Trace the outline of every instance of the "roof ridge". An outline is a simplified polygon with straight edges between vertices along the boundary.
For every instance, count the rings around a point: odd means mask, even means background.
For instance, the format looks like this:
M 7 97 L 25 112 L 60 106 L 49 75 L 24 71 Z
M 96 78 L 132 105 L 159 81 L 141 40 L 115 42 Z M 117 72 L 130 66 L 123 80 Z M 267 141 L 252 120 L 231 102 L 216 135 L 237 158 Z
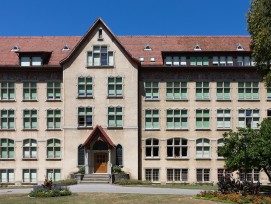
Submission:
M 213 36 L 209 35 L 203 36 L 205 35 L 126 35 L 128 36 L 122 35 L 124 36 L 116 36 L 119 37 L 210 37 L 214 38 L 218 37 L 216 38 L 225 37 L 250 37 L 252 36 L 246 35 L 215 35 Z

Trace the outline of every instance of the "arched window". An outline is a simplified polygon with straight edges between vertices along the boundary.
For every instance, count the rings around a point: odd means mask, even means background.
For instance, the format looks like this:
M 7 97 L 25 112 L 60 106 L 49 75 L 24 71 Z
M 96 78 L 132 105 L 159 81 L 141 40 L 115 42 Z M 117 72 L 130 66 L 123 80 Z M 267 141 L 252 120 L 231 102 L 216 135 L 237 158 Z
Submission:
M 218 139 L 217 142 L 217 155 L 219 158 L 223 158 L 223 156 L 219 154 L 219 150 L 224 144 L 224 139 L 222 138 L 220 139 Z
M 26 139 L 24 140 L 23 141 L 23 158 L 26 159 L 37 158 L 37 141 L 34 139 Z
M 123 166 L 123 152 L 122 147 L 119 143 L 116 148 L 116 165 L 121 166 Z
M 78 166 L 84 166 L 85 164 L 85 155 L 84 148 L 81 143 L 78 147 Z
M 47 158 L 50 159 L 60 159 L 61 157 L 61 141 L 58 139 L 51 139 L 47 140 Z
M 145 154 L 146 158 L 158 158 L 159 156 L 159 140 L 154 138 L 150 138 L 145 141 Z
M 0 139 L 0 157 L 1 159 L 14 158 L 14 140 L 5 138 L 1 138 L 3 139 Z
M 196 140 L 196 158 L 209 158 L 211 157 L 210 150 L 210 140 L 205 138 L 201 138 L 201 139 Z
M 188 143 L 187 139 L 179 138 L 172 138 L 167 140 L 167 157 L 170 158 L 187 158 L 188 156 Z

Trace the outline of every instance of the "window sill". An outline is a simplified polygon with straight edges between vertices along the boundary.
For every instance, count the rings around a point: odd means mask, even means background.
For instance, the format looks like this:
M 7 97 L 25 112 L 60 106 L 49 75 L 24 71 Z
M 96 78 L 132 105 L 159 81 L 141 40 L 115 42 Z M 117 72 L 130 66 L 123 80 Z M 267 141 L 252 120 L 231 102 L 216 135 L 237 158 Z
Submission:
M 62 129 L 58 128 L 59 129 L 55 128 L 57 129 L 46 129 L 46 131 L 62 131 Z
M 196 156 L 195 160 L 212 160 L 212 158 L 197 158 Z
M 231 102 L 233 100 L 229 99 L 216 99 L 217 102 Z
M 31 183 L 32 182 L 22 182 L 22 185 L 37 185 L 39 183 L 35 182 Z
M 222 157 L 218 157 L 217 160 L 224 160 L 226 159 Z
M 36 99 L 23 99 L 22 102 L 38 102 L 38 100 Z
M 189 160 L 189 158 L 187 157 L 167 157 L 166 160 Z
M 16 129 L 0 129 L 0 131 L 11 131 L 9 132 L 13 131 L 16 131 Z
M 159 102 L 161 100 L 159 99 L 146 99 L 145 97 L 145 101 L 154 101 L 155 103 L 155 101 Z
M 123 99 L 125 97 L 121 96 L 107 96 L 107 99 Z
M 145 157 L 145 160 L 160 160 L 160 157 L 155 158 L 157 157 Z
M 16 100 L 14 99 L 1 99 L 0 102 L 16 102 Z
M 166 101 L 180 101 L 183 102 L 181 101 L 186 102 L 190 100 L 186 99 L 166 99 Z
M 59 158 L 46 158 L 47 161 L 61 161 L 63 159 Z
M 37 158 L 22 158 L 22 161 L 37 161 L 39 159 Z
M 211 129 L 209 128 L 199 128 L 194 130 L 198 131 L 211 131 Z
M 270 99 L 266 99 L 266 101 L 269 101 L 270 103 L 271 99 L 270 97 Z
M 178 128 L 180 129 L 174 128 L 176 129 L 170 128 L 166 128 L 166 131 L 188 131 L 190 129 L 186 128 L 182 128 L 184 129 Z
M 210 102 L 212 100 L 210 99 L 197 99 L 194 101 L 203 101 Z
M 38 129 L 22 129 L 22 131 L 38 131 Z
M 77 96 L 77 99 L 93 99 L 95 97 L 91 96 Z
M 238 99 L 238 102 L 260 102 L 260 99 Z
M 15 158 L 0 158 L 0 161 L 15 161 Z
M 47 99 L 46 102 L 62 102 L 62 100 L 60 99 Z
M 77 127 L 78 130 L 82 130 L 93 129 L 93 126 L 89 127 Z
M 108 127 L 106 128 L 110 130 L 110 129 L 114 130 L 112 129 L 117 129 L 122 130 L 124 128 L 122 127 Z
M 15 185 L 15 182 L 0 182 L 0 184 L 7 185 Z
M 145 131 L 160 131 L 160 128 L 156 129 L 146 129 L 145 127 Z
M 86 68 L 114 68 L 114 66 L 112 65 L 108 66 L 110 65 L 106 65 L 94 66 L 88 66 L 87 64 Z
M 97 38 L 97 41 L 103 41 L 105 39 L 101 38 Z
M 216 131 L 228 131 L 232 130 L 232 128 L 217 128 Z

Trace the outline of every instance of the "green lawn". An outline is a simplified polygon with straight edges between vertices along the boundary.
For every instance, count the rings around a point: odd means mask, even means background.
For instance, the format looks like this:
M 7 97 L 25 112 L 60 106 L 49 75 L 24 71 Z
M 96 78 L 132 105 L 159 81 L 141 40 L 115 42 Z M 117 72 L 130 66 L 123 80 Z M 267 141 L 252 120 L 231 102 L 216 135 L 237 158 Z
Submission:
M 61 197 L 53 198 L 32 198 L 26 197 L 28 196 L 24 194 L 6 195 L 0 195 L 0 204 L 59 204 L 65 204 L 69 203 L 74 204 L 87 204 L 85 203 L 92 204 L 112 204 L 110 203 L 117 204 L 145 204 L 143 203 L 152 204 L 162 203 L 179 204 L 215 204 L 216 202 L 201 200 L 194 199 L 190 196 L 174 195 L 151 195 L 129 194 L 117 194 L 95 193 L 77 193 L 70 196 Z
M 207 190 L 205 191 L 212 190 L 218 190 L 218 187 L 215 185 L 211 186 L 213 185 L 200 185 L 184 184 L 167 184 L 163 185 L 159 184 L 151 184 L 149 185 L 125 185 L 123 186 L 130 187 L 128 186 L 137 187 L 143 187 L 160 188 L 171 188 L 184 189 L 188 189 L 203 190 Z

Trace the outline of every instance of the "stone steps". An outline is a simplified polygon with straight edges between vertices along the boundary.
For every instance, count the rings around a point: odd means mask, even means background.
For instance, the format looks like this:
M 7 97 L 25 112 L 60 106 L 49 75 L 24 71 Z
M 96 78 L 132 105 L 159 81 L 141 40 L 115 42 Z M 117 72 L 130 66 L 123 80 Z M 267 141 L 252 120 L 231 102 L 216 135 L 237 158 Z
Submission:
M 110 183 L 111 181 L 111 175 L 107 174 L 85 174 L 82 181 L 79 183 L 86 183 L 84 184 L 91 183 Z

